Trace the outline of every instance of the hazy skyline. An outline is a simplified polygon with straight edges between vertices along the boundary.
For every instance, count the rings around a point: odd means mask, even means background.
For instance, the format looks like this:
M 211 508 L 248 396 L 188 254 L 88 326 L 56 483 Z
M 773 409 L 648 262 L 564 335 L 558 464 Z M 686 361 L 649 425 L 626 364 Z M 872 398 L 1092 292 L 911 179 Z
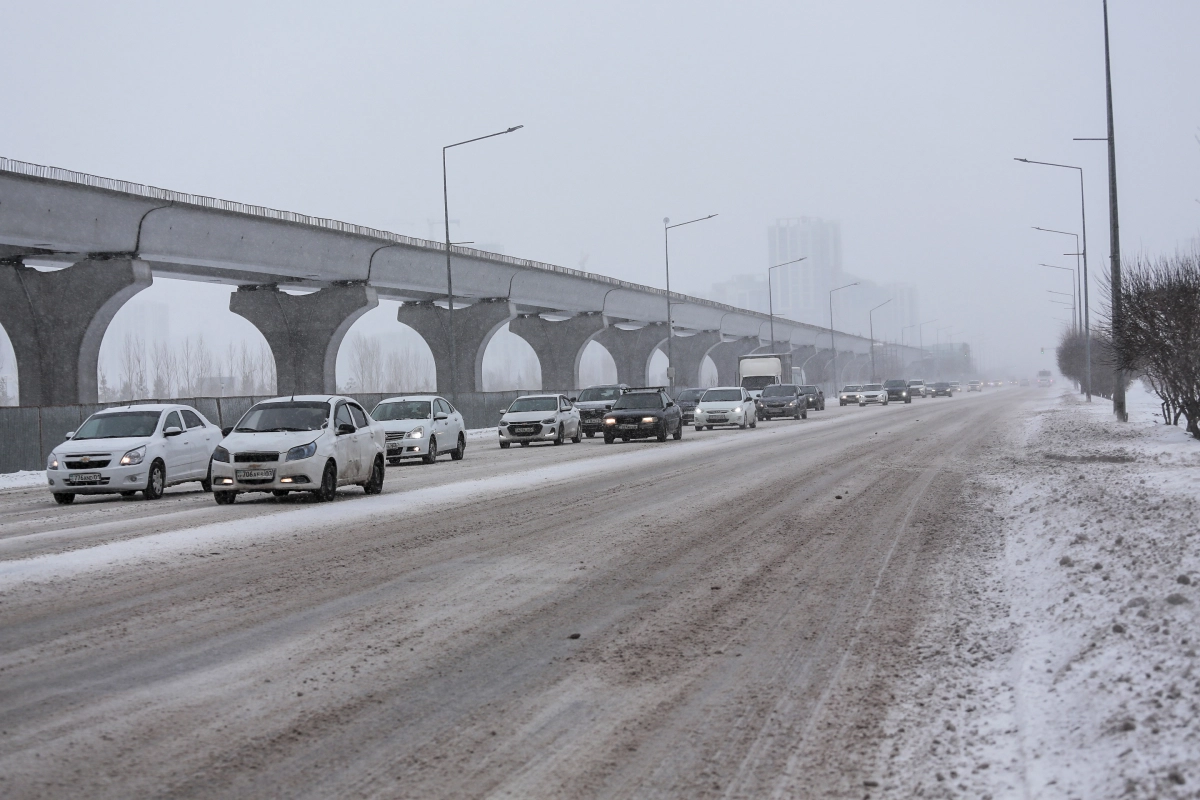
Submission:
M 1016 156 L 1083 166 L 1086 175 L 1094 321 L 1101 310 L 1098 278 L 1107 271 L 1108 225 L 1104 145 L 1071 138 L 1104 135 L 1103 35 L 1100 0 L 990 4 L 915 3 L 608 4 L 601 8 L 544 3 L 343 5 L 211 3 L 191 8 L 154 4 L 5 3 L 4 16 L 13 31 L 54 31 L 52 45 L 40 36 L 10 37 L 8 77 L 0 91 L 10 124 L 0 130 L 0 155 L 164 187 L 349 221 L 425 238 L 441 213 L 441 146 L 521 123 L 523 131 L 450 152 L 449 187 L 454 239 L 499 244 L 508 253 L 662 287 L 662 221 L 719 213 L 716 219 L 672 234 L 672 289 L 699 294 L 729 275 L 766 270 L 766 228 L 780 217 L 816 216 L 841 222 L 846 271 L 880 283 L 912 283 L 920 293 L 922 313 L 1013 368 L 1031 369 L 1056 344 L 1064 313 L 1046 299 L 1063 282 L 1038 262 L 1069 264 L 1067 239 L 1034 232 L 1029 226 L 1079 230 L 1078 184 L 1073 172 L 1015 163 Z M 1174 252 L 1200 233 L 1200 104 L 1195 86 L 1200 58 L 1191 40 L 1200 28 L 1200 3 L 1114 0 L 1110 8 L 1123 252 Z M 218 295 L 194 312 L 226 326 Z M 185 292 L 166 285 L 148 291 L 169 299 Z M 866 331 L 866 319 L 837 326 Z

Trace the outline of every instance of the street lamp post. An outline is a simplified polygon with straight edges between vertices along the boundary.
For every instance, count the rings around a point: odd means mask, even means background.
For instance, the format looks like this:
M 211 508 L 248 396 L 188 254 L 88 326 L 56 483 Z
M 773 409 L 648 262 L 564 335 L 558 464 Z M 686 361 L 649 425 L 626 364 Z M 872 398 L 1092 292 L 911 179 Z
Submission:
M 891 302 L 895 298 L 888 298 L 890 299 L 869 310 L 869 318 L 871 350 L 870 349 L 871 359 L 871 364 L 872 382 L 878 380 L 878 374 L 876 370 L 875 359 L 875 342 L 873 332 L 873 312 L 879 308 Z
M 451 261 L 450 220 L 448 210 L 448 188 L 446 151 L 452 148 L 510 133 L 523 128 L 522 124 L 499 132 L 448 145 L 443 147 L 443 179 L 447 294 L 448 312 L 447 320 L 449 333 L 450 365 L 450 393 L 453 398 L 457 395 L 457 365 L 455 331 L 453 318 L 454 302 Z
M 1075 298 L 1073 293 L 1065 293 L 1054 290 L 1047 289 L 1047 292 L 1071 298 L 1070 307 L 1071 307 L 1073 320 L 1071 324 L 1071 330 L 1075 329 L 1076 322 L 1074 318 L 1076 314 L 1076 307 Z
M 1035 161 L 1023 158 L 1013 159 L 1022 163 L 1042 165 L 1077 170 L 1079 174 L 1080 185 L 1082 237 L 1081 247 L 1077 248 L 1077 252 L 1081 253 L 1083 260 L 1083 297 L 1084 317 L 1086 394 L 1087 402 L 1091 403 L 1091 385 L 1090 320 L 1086 226 L 1086 214 L 1083 169 L 1076 166 L 1045 162 Z
M 1038 262 L 1040 266 L 1066 271 L 1075 275 L 1072 281 L 1072 291 L 1071 295 L 1074 309 L 1078 312 L 1075 319 L 1072 324 L 1073 330 L 1082 332 L 1082 310 L 1079 305 L 1075 278 L 1079 275 L 1070 268 L 1047 264 Z
M 934 318 L 936 319 L 923 322 L 917 325 L 919 333 L 919 350 L 921 354 L 922 371 L 924 367 L 924 359 L 925 353 L 923 347 L 923 329 L 924 325 L 938 322 L 939 318 Z M 922 376 L 922 380 L 924 380 L 924 376 Z
M 773 296 L 772 271 L 780 267 L 806 260 L 806 256 L 791 261 L 778 264 L 768 269 L 768 285 L 769 307 L 771 346 L 774 350 L 775 338 L 773 323 Z
M 668 332 L 667 345 L 668 368 L 667 372 L 669 386 L 674 387 L 675 366 L 672 353 L 673 323 L 672 318 L 669 276 L 669 233 L 671 229 L 710 219 L 718 215 L 711 214 L 707 216 L 672 225 L 669 218 L 664 217 L 663 221 L 664 227 L 664 246 L 666 281 L 667 325 Z
M 1074 255 L 1076 259 L 1075 277 L 1075 281 L 1079 299 L 1079 330 L 1083 330 L 1084 326 L 1083 322 L 1084 316 L 1082 284 L 1080 278 L 1081 263 L 1080 260 L 1082 253 L 1080 246 L 1079 235 L 1075 233 L 1043 228 L 1036 226 L 1031 226 L 1036 230 L 1074 237 L 1076 242 L 1075 252 L 1067 255 Z
M 834 292 L 847 288 L 858 285 L 858 281 L 830 290 L 829 295 L 830 323 L 831 348 L 832 352 L 832 363 L 831 378 L 833 382 L 832 392 L 836 394 L 837 390 L 836 384 L 838 376 L 836 366 L 836 346 L 834 336 L 834 323 L 832 297 Z

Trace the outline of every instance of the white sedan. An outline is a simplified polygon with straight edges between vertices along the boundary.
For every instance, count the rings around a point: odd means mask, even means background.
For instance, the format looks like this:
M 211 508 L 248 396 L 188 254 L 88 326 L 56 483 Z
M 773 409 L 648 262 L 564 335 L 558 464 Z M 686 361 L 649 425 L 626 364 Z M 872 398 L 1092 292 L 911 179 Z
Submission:
M 866 384 L 861 387 L 859 394 L 859 403 L 860 407 L 864 407 L 869 404 L 874 403 L 886 406 L 889 402 L 889 394 L 882 384 Z
M 715 426 L 733 425 L 743 429 L 756 427 L 757 416 L 753 399 L 743 387 L 714 387 L 705 391 L 696 407 L 694 414 L 695 430 L 699 431 L 705 428 L 711 430 Z
M 355 484 L 363 487 L 368 495 L 382 492 L 384 476 L 385 432 L 383 426 L 373 420 L 356 401 L 348 397 L 320 395 L 277 398 L 256 403 L 233 428 L 227 428 L 225 437 L 213 453 L 211 470 L 214 498 L 219 505 L 233 503 L 240 492 L 271 492 L 281 497 L 292 491 L 312 491 L 320 501 L 332 500 L 339 486 Z
M 502 416 L 498 424 L 499 447 L 508 449 L 515 441 L 524 446 L 536 441 L 551 441 L 560 446 L 568 436 L 573 443 L 580 443 L 583 433 L 579 412 L 565 395 L 530 395 L 519 397 L 507 408 L 501 410 Z
M 464 457 L 466 445 L 465 427 L 462 415 L 443 397 L 432 395 L 414 395 L 388 398 L 379 402 L 371 413 L 372 418 L 383 426 L 386 433 L 386 456 L 389 464 L 396 465 L 404 458 L 420 458 L 427 464 L 434 463 L 441 453 L 448 452 L 453 460 L 460 460 Z
M 128 497 L 140 490 L 147 500 L 160 499 L 166 486 L 198 480 L 206 492 L 209 488 L 209 459 L 220 438 L 220 431 L 191 406 L 166 404 L 139 404 L 102 410 L 92 415 L 75 431 L 67 433 L 65 441 L 53 450 L 47 461 L 47 480 L 55 501 L 60 504 L 71 504 L 77 494 L 120 494 Z

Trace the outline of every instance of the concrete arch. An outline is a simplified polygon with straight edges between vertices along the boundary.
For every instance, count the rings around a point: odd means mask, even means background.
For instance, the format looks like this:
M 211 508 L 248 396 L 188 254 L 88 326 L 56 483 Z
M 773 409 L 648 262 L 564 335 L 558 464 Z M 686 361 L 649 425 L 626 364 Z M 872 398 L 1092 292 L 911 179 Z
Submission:
M 6 330 L 0 324 L 0 406 L 11 405 L 17 405 L 19 401 L 19 367 L 11 341 Z
M 422 336 L 411 327 L 397 321 L 398 301 L 380 300 L 379 305 L 365 313 L 353 323 L 343 339 L 337 354 L 336 373 L 338 391 L 396 394 L 436 391 L 436 373 L 433 352 Z
M 398 320 L 416 330 L 428 344 L 434 356 L 438 391 L 449 396 L 456 387 L 458 392 L 483 392 L 483 361 L 484 353 L 492 337 L 516 315 L 513 304 L 504 299 L 481 300 L 463 308 L 456 304 L 453 316 L 457 376 L 452 377 L 450 342 L 451 315 L 448 309 L 431 302 L 406 302 L 399 307 L 397 313 Z
M 580 357 L 578 372 L 580 388 L 584 388 L 593 385 L 618 383 L 618 375 L 616 362 L 609 350 L 601 343 L 593 338 L 584 348 Z
M 542 361 L 533 346 L 524 339 L 510 330 L 511 321 L 500 327 L 484 346 L 481 369 L 481 391 L 544 390 L 558 389 L 545 385 Z

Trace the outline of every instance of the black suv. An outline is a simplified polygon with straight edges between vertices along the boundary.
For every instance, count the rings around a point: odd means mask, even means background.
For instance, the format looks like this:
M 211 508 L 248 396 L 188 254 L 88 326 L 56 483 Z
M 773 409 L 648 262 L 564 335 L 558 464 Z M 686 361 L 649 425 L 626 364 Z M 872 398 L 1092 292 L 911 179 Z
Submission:
M 694 420 L 694 411 L 699 402 L 700 398 L 706 390 L 697 388 L 688 388 L 681 391 L 677 397 L 676 402 L 682 412 L 683 424 L 688 425 L 693 424 Z
M 908 381 L 901 379 L 886 380 L 883 385 L 888 394 L 889 401 L 901 401 L 905 403 L 912 403 L 912 397 L 908 388 Z
M 764 387 L 760 397 L 755 400 L 757 419 L 766 420 L 775 417 L 790 417 L 794 419 L 807 418 L 807 412 L 808 408 L 806 395 L 800 391 L 801 386 L 790 384 L 775 384 Z
M 949 397 L 953 396 L 953 389 L 949 382 L 934 382 L 928 389 L 932 397 L 944 396 Z
M 636 438 L 656 437 L 659 442 L 665 442 L 669 434 L 679 441 L 682 437 L 683 423 L 681 409 L 669 396 L 663 388 L 644 388 L 640 389 L 630 389 L 614 401 L 612 409 L 603 416 L 604 442 L 611 445 L 618 437 L 625 441 Z
M 628 390 L 628 386 L 624 384 L 604 385 L 588 387 L 580 392 L 578 397 L 573 403 L 579 411 L 582 430 L 588 438 L 592 438 L 598 433 L 602 432 L 604 416 L 618 398 Z
M 811 385 L 802 385 L 798 388 L 806 397 L 806 408 L 810 408 L 816 410 L 825 410 L 825 397 L 823 391 L 819 386 Z

